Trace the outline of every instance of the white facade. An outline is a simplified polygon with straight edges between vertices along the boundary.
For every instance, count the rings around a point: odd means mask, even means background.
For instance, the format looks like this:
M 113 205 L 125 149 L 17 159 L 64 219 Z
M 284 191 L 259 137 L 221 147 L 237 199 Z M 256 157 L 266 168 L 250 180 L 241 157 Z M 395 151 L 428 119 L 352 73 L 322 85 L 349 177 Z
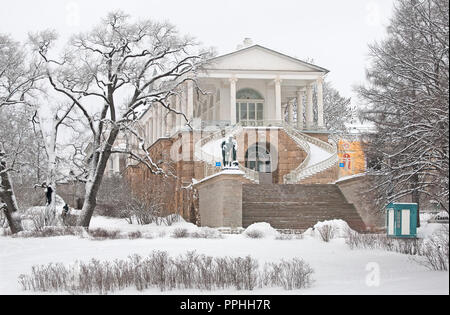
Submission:
M 233 126 L 239 123 L 244 126 L 275 126 L 279 123 L 285 122 L 302 131 L 319 131 L 324 129 L 323 112 L 323 80 L 328 70 L 285 55 L 258 45 L 254 45 L 210 60 L 203 73 L 198 74 L 196 79 L 197 85 L 189 80 L 169 101 L 170 107 L 185 115 L 192 127 L 197 128 L 209 126 Z M 147 148 L 161 138 L 171 137 L 186 126 L 186 119 L 181 115 L 177 115 L 160 105 L 156 105 L 147 110 L 140 120 L 141 134 L 146 141 Z M 117 171 L 116 160 L 110 168 Z M 138 142 L 130 144 L 136 148 Z

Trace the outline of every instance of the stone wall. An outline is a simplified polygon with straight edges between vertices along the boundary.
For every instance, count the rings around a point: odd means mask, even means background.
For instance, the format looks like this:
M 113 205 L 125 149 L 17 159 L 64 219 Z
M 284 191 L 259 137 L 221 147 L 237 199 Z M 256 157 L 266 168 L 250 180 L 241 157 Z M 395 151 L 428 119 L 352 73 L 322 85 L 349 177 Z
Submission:
M 383 213 L 381 213 L 375 204 L 375 196 L 369 191 L 371 187 L 370 182 L 367 176 L 360 176 L 337 182 L 337 184 L 343 194 L 349 202 L 354 204 L 358 212 L 368 228 L 371 229 L 377 229 L 384 228 L 385 224 L 385 217 Z
M 336 163 L 335 166 L 314 175 L 301 181 L 299 184 L 327 184 L 334 183 L 338 178 L 339 173 L 338 166 Z
M 187 221 L 195 222 L 198 210 L 198 199 L 195 198 L 195 191 L 190 187 L 193 179 L 201 180 L 204 176 L 204 163 L 193 161 L 193 157 L 194 137 L 192 132 L 185 132 L 178 134 L 172 138 L 164 138 L 160 139 L 147 149 L 152 160 L 155 163 L 163 170 L 167 176 L 159 174 L 152 174 L 148 167 L 142 163 L 127 168 L 124 173 L 125 177 L 128 181 L 134 194 L 143 200 L 150 201 L 154 200 L 163 207 L 162 215 L 179 214 Z
M 243 183 L 249 183 L 249 180 L 245 179 L 243 175 L 229 174 L 228 175 L 225 170 L 224 174 L 220 174 L 196 185 L 199 193 L 199 206 L 201 226 L 214 227 L 230 227 L 234 228 L 238 227 L 242 227 L 242 187 Z

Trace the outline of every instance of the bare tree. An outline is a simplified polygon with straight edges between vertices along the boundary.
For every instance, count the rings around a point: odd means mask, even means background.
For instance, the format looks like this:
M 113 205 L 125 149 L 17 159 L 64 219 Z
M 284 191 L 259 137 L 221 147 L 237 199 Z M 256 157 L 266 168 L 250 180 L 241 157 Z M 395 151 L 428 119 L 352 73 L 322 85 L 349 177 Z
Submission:
M 34 63 L 26 63 L 28 59 L 24 49 L 19 43 L 15 42 L 8 36 L 0 34 L 0 110 L 4 111 L 8 110 L 13 112 L 18 107 L 22 107 L 28 104 L 29 95 L 40 75 L 39 66 Z M 20 220 L 17 214 L 18 210 L 18 206 L 14 190 L 11 173 L 17 169 L 19 159 L 18 158 L 23 152 L 23 141 L 27 134 L 19 128 L 28 128 L 25 126 L 16 126 L 15 133 L 12 138 L 5 138 L 6 134 L 2 135 L 0 143 L 0 199 L 7 206 L 3 208 L 9 224 L 12 233 L 16 233 L 22 230 Z M 12 130 L 3 129 L 6 125 L 2 126 L 2 133 Z M 10 142 L 15 138 L 18 142 Z M 7 152 L 8 148 L 13 151 Z M 8 144 L 14 144 L 10 147 Z
M 368 106 L 362 113 L 363 118 L 375 124 L 378 133 L 371 137 L 367 150 L 369 157 L 373 157 L 371 172 L 379 197 L 380 205 L 399 200 L 410 195 L 413 201 L 419 203 L 421 196 L 438 201 L 444 209 L 448 211 L 449 183 L 449 88 L 449 5 L 447 0 L 397 0 L 394 15 L 388 28 L 387 38 L 381 42 L 370 46 L 371 66 L 367 71 L 368 85 L 358 89 L 359 94 Z
M 55 33 L 47 31 L 32 35 L 31 39 L 37 51 L 48 66 L 47 77 L 50 84 L 56 91 L 67 98 L 82 115 L 90 132 L 90 145 L 92 154 L 89 158 L 86 173 L 86 193 L 79 224 L 84 227 L 88 227 L 97 203 L 97 194 L 102 182 L 107 162 L 112 153 L 129 153 L 140 159 L 155 173 L 164 173 L 151 159 L 144 145 L 144 141 L 134 129 L 140 111 L 151 106 L 162 106 L 186 118 L 184 114 L 173 109 L 168 100 L 177 93 L 178 87 L 190 80 L 197 69 L 209 57 L 209 52 L 197 51 L 197 44 L 191 37 L 181 37 L 175 27 L 168 23 L 158 23 L 148 20 L 140 22 L 130 22 L 129 17 L 121 12 L 115 12 L 110 14 L 91 32 L 74 36 L 68 44 L 64 54 L 60 60 L 50 57 L 50 49 L 56 38 Z M 137 137 L 143 158 L 131 152 L 113 150 L 114 144 L 120 132 L 131 133 Z

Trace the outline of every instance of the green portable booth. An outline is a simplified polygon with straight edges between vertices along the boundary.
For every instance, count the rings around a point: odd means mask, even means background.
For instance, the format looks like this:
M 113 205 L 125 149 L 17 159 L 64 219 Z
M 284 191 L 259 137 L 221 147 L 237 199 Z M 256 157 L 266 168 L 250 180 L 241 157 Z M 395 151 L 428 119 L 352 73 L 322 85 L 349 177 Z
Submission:
M 415 203 L 392 203 L 387 206 L 386 213 L 386 220 L 387 234 L 389 237 L 402 238 L 416 238 L 417 234 L 417 227 L 418 205 Z

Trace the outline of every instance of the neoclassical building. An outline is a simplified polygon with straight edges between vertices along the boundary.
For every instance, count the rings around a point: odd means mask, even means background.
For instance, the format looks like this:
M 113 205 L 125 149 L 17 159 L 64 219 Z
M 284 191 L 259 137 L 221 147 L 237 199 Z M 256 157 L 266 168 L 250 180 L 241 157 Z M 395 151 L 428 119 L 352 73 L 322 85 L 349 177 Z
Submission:
M 110 173 L 122 172 L 129 181 L 134 192 L 142 197 L 163 204 L 163 214 L 178 213 L 188 220 L 210 227 L 244 227 L 255 222 L 268 222 L 278 229 L 305 229 L 324 219 L 344 218 L 356 229 L 363 230 L 365 225 L 352 200 L 347 200 L 344 193 L 335 182 L 338 178 L 338 145 L 330 140 L 324 121 L 323 82 L 328 70 L 258 45 L 249 45 L 247 40 L 247 45 L 234 52 L 214 58 L 196 78 L 196 84 L 189 80 L 170 101 L 170 107 L 186 115 L 187 120 L 161 106 L 154 105 L 142 113 L 139 122 L 140 130 L 153 161 L 172 176 L 153 175 L 143 164 L 128 160 L 126 170 L 121 170 L 124 163 L 120 156 L 114 156 L 110 162 Z M 232 136 L 238 145 L 239 170 L 223 170 L 220 143 Z

